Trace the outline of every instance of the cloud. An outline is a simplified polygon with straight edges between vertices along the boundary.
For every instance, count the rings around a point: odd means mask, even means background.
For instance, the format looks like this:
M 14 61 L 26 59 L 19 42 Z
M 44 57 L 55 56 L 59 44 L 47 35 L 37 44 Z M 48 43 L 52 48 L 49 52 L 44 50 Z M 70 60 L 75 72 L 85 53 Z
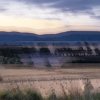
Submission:
M 0 0 L 0 12 L 2 12 L 6 11 L 5 6 L 6 6 L 6 2 L 3 2 Z
M 98 7 L 100 7 L 100 0 L 19 0 L 22 2 L 29 4 L 35 4 L 41 6 L 46 6 L 47 4 L 47 6 L 55 9 L 60 10 L 63 12 L 67 12 L 66 13 L 70 11 L 70 12 L 75 13 L 80 13 L 92 15 L 90 16 L 93 17 L 91 16 L 99 18 L 100 16 L 96 16 L 95 13 L 95 11 L 91 10 Z M 100 14 L 100 12 L 97 13 Z M 99 9 L 100 11 L 100 8 Z
M 5 12 L 3 11 L 7 10 L 1 7 L 0 8 L 0 12 Z
M 81 25 L 100 26 L 100 4 L 99 0 L 0 0 L 0 15 L 9 16 L 10 16 L 14 18 L 25 18 L 37 20 L 41 19 L 50 21 L 52 20 L 56 22 L 57 21 L 61 21 L 59 22 L 63 23 L 63 28 L 68 27 Z
M 92 17 L 99 18 L 99 16 L 100 18 L 100 12 L 96 13 L 97 11 L 94 9 L 98 7 L 98 9 L 99 11 L 100 9 L 100 1 L 98 0 L 0 0 L 0 12 L 5 12 L 20 15 L 25 15 L 26 17 L 26 14 L 30 16 L 38 17 L 36 16 L 40 14 L 38 13 L 41 13 L 41 16 L 39 16 L 43 18 L 47 16 L 49 20 L 50 19 L 54 18 L 58 19 L 60 19 L 56 17 L 56 13 L 60 12 L 63 13 L 61 12 L 66 13 L 67 13 L 71 12 L 69 13 L 87 14 L 91 16 Z M 55 13 L 55 15 L 53 14 L 51 18 L 51 15 L 49 14 L 54 13 Z M 32 11 L 33 13 L 33 14 L 31 13 Z M 98 16 L 97 14 L 98 14 L 99 14 Z
M 36 4 L 40 5 L 45 4 L 52 4 L 48 6 L 51 6 L 52 8 L 52 6 L 59 9 L 66 10 L 70 10 L 74 11 L 75 9 L 75 11 L 84 10 L 90 9 L 94 6 L 100 6 L 100 1 L 98 0 L 16 0 L 18 1 L 32 4 Z

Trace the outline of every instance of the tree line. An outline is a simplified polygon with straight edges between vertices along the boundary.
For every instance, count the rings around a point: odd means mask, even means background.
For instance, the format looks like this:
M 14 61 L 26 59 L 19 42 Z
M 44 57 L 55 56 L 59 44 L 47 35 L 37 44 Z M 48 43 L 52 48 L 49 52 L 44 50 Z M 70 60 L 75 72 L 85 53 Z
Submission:
M 54 53 L 51 53 L 50 49 L 47 47 L 42 47 L 37 50 L 35 47 L 6 47 L 0 48 L 0 63 L 3 64 L 20 64 L 22 63 L 20 57 L 22 54 L 33 55 L 48 56 L 53 56 L 51 55 L 58 56 L 77 56 L 75 57 L 80 56 L 93 56 L 93 49 L 95 53 L 95 56 L 100 56 L 100 49 L 98 48 L 91 49 L 88 45 L 86 45 L 86 49 L 85 49 L 81 46 L 76 47 L 78 48 L 64 47 L 55 48 L 57 47 L 54 48 Z

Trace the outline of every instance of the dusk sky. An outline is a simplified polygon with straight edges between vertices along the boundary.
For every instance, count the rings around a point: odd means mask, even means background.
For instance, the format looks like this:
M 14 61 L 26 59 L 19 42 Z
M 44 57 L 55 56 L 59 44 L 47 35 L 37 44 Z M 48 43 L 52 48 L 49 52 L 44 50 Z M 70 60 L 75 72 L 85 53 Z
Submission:
M 56 33 L 65 31 L 76 30 L 87 30 L 100 31 L 100 0 L 0 0 L 0 31 L 13 31 L 26 32 L 30 32 L 40 34 L 45 34 Z

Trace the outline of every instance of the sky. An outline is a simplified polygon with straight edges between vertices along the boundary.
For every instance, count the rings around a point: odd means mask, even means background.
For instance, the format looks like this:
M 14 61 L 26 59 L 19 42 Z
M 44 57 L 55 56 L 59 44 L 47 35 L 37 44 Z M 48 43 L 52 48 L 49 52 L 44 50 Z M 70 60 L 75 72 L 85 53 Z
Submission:
M 81 31 L 79 30 L 88 31 L 100 31 L 100 0 L 0 0 L 0 31 L 13 31 L 24 32 L 28 32 L 40 34 L 53 34 L 66 31 L 76 31 L 74 30 Z

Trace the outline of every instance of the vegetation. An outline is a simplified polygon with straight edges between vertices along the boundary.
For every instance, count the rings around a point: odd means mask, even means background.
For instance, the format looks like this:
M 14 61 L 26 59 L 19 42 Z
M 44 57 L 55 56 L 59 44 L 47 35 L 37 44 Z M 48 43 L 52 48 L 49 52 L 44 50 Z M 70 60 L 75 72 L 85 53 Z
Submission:
M 3 80 L 3 78 L 0 74 L 0 82 L 4 81 Z
M 5 47 L 7 48 L 0 48 L 0 64 L 21 64 L 20 58 L 17 53 L 15 49 L 13 48 L 14 49 L 10 48 Z
M 29 65 L 34 65 L 35 63 L 32 59 L 32 57 L 42 56 L 46 58 L 48 58 L 48 56 L 54 56 L 59 57 L 57 56 L 64 57 L 73 57 L 72 59 L 72 61 L 75 56 L 76 60 L 77 61 L 73 61 L 70 63 L 100 63 L 100 50 L 99 48 L 89 44 L 88 42 L 84 42 L 83 44 L 79 43 L 81 45 L 74 45 L 74 47 L 70 46 L 71 45 L 66 46 L 60 45 L 60 47 L 49 47 L 52 49 L 50 50 L 48 46 L 50 44 L 43 46 L 42 46 L 38 48 L 31 46 L 7 46 L 9 45 L 1 46 L 0 49 L 0 64 L 23 64 L 25 59 L 28 59 L 28 62 L 24 62 L 27 63 Z M 45 62 L 47 67 L 51 67 L 50 61 L 47 59 Z M 96 58 L 95 60 L 91 58 Z
M 90 93 L 92 94 L 89 93 L 85 94 L 85 92 L 82 96 L 81 94 L 76 92 L 75 94 L 66 95 L 62 96 L 56 96 L 56 94 L 54 92 L 46 98 L 43 98 L 39 92 L 34 91 L 30 90 L 26 91 L 22 92 L 24 91 L 16 90 L 17 91 L 11 90 L 13 91 L 5 91 L 0 93 L 0 100 L 100 100 L 100 93 Z
M 12 57 L 8 57 L 0 56 L 0 64 L 21 64 L 20 58 L 18 57 L 14 57 L 16 56 Z
M 52 93 L 48 96 L 47 97 L 43 97 L 40 93 L 35 90 L 35 91 L 31 89 L 25 90 L 21 90 L 18 86 L 17 88 L 13 88 L 13 89 L 1 92 L 0 93 L 0 100 L 100 100 L 100 92 L 91 92 L 93 89 L 93 87 L 90 80 L 87 79 L 85 82 L 84 90 L 83 93 L 80 93 L 80 91 L 76 89 L 74 92 L 73 89 L 69 91 L 69 94 L 66 94 L 65 89 L 63 86 L 63 84 L 59 84 L 61 85 L 61 87 L 63 94 L 62 96 L 57 96 L 55 90 L 56 89 L 52 89 Z
M 51 54 L 49 49 L 47 48 L 40 48 L 40 52 L 39 50 L 40 55 L 50 55 Z
M 1 93 L 0 96 L 0 100 L 43 100 L 42 96 L 38 93 L 31 90 L 30 90 L 23 92 L 19 90 L 15 90 L 17 91 L 6 91 Z

